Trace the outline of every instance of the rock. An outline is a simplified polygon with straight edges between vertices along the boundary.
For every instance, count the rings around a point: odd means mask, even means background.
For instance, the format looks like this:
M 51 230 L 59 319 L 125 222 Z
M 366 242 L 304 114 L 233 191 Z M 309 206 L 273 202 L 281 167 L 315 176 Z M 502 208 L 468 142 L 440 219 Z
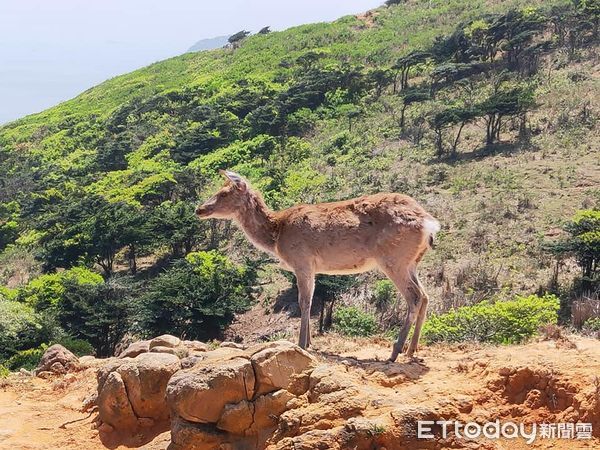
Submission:
M 173 347 L 175 348 L 160 346 L 151 348 L 150 352 L 155 353 L 165 353 L 172 354 L 176 356 L 181 359 L 189 356 L 189 349 L 183 346 Z
M 246 347 L 244 345 L 237 343 L 229 341 L 225 341 L 220 344 L 220 347 L 234 348 L 244 350 Z
M 208 345 L 205 343 L 198 341 L 194 341 L 184 340 L 183 342 L 182 340 L 182 345 L 189 349 L 190 351 L 199 352 L 205 352 L 209 350 Z
M 223 446 L 227 442 L 227 437 L 226 433 L 205 424 L 201 424 L 189 422 L 176 417 L 171 424 L 171 443 L 167 450 L 203 450 L 212 449 L 219 450 L 227 448 Z
M 251 363 L 247 357 L 235 356 L 225 356 L 221 358 L 208 358 L 198 363 L 192 368 L 180 371 L 173 376 L 167 385 L 167 401 L 173 413 L 190 422 L 209 423 L 217 423 L 226 405 L 230 403 L 237 403 L 243 400 L 251 400 L 254 394 L 255 378 Z
M 98 431 L 102 433 L 110 433 L 114 432 L 115 428 L 110 425 L 106 423 L 102 423 L 98 428 Z
M 61 345 L 58 344 L 54 344 L 47 349 L 43 355 L 35 371 L 38 375 L 43 372 L 49 372 L 59 374 L 63 374 L 72 371 L 80 370 L 81 366 L 77 357 L 71 352 Z
M 188 369 L 192 367 L 200 361 L 201 361 L 206 358 L 203 356 L 195 354 L 182 359 L 181 360 L 181 368 L 184 369 Z
M 181 344 L 181 340 L 177 337 L 170 335 L 167 334 L 156 337 L 149 342 L 149 348 L 150 350 L 155 347 L 168 347 L 173 348 L 178 346 Z
M 102 386 L 99 386 L 97 404 L 101 421 L 114 429 L 122 430 L 134 433 L 138 427 L 137 418 L 134 413 L 121 375 L 115 371 L 111 371 L 104 379 Z M 113 431 L 105 429 L 105 432 Z
M 37 372 L 37 377 L 44 379 L 48 379 L 52 377 L 54 375 L 52 372 L 48 371 L 40 371 L 42 372 Z
M 150 341 L 146 340 L 142 340 L 144 341 L 139 341 L 131 343 L 127 348 L 118 355 L 119 358 L 123 358 L 128 357 L 134 358 L 140 354 L 145 353 L 149 351 L 149 345 Z
M 226 405 L 216 426 L 220 429 L 235 434 L 242 435 L 250 428 L 254 420 L 254 404 L 246 400 L 242 400 L 241 402 L 234 404 L 230 404 Z
M 279 390 L 274 392 L 260 396 L 255 400 L 254 405 L 253 428 L 255 433 L 259 433 L 263 429 L 276 426 L 279 415 L 286 411 L 288 402 L 296 397 L 286 390 Z
M 283 340 L 266 344 L 261 344 L 247 351 L 252 354 L 251 360 L 256 376 L 256 395 L 267 393 L 280 389 L 285 389 L 297 394 L 305 393 L 308 388 L 308 379 L 309 373 L 316 365 L 316 359 L 301 348 L 287 341 Z M 305 383 L 296 383 L 296 381 L 303 376 Z
M 103 358 L 96 358 L 90 355 L 86 355 L 79 358 L 80 365 L 83 369 L 94 368 L 99 368 L 104 366 L 115 359 L 114 357 L 105 359 Z
M 150 352 L 157 353 L 168 353 L 177 356 L 176 352 L 176 348 L 172 347 L 158 346 L 150 348 Z
M 179 360 L 175 355 L 163 353 L 143 353 L 134 358 L 126 358 L 115 360 L 98 371 L 98 404 L 100 419 L 117 429 L 132 432 L 140 427 L 145 426 L 138 418 L 148 418 L 157 423 L 167 422 L 169 415 L 169 410 L 165 401 L 165 393 L 167 384 L 172 375 L 181 368 Z

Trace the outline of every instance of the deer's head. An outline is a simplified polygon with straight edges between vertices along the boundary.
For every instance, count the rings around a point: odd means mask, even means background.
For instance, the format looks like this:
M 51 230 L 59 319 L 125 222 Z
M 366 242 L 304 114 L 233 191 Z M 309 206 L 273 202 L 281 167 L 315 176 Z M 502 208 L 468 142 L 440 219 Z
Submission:
M 201 219 L 216 218 L 225 219 L 234 217 L 237 211 L 239 211 L 246 201 L 248 189 L 248 184 L 244 178 L 238 174 L 228 171 L 220 170 L 220 172 L 226 179 L 225 185 L 214 195 L 205 202 L 196 208 L 196 215 Z

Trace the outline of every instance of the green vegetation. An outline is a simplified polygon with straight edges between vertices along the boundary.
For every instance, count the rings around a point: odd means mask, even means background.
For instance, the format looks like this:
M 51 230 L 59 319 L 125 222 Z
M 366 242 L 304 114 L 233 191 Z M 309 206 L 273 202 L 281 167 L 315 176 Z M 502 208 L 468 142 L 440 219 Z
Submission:
M 236 313 L 247 308 L 265 283 L 258 278 L 273 261 L 258 255 L 231 225 L 214 221 L 200 222 L 192 215 L 197 201 L 210 196 L 221 182 L 216 170 L 228 167 L 247 176 L 272 208 L 283 208 L 299 202 L 330 201 L 380 191 L 404 192 L 417 198 L 444 224 L 435 249 L 422 261 L 433 310 L 439 312 L 491 298 L 510 298 L 519 293 L 559 291 L 569 300 L 577 280 L 565 277 L 563 287 L 548 282 L 554 269 L 546 254 L 546 236 L 582 209 L 567 228 L 570 238 L 557 252 L 562 261 L 577 261 L 586 292 L 598 292 L 598 194 L 593 188 L 599 154 L 598 141 L 598 9 L 595 1 L 454 0 L 391 1 L 366 15 L 249 36 L 243 31 L 231 37 L 228 48 L 182 55 L 109 80 L 58 106 L 0 127 L 0 346 L 0 361 L 46 343 L 75 338 L 89 343 L 99 356 L 109 355 L 126 332 L 148 335 L 166 332 L 202 339 L 216 339 Z M 319 278 L 315 297 L 321 299 L 321 330 L 326 330 L 334 320 L 334 303 L 341 293 L 373 285 L 373 278 Z M 379 282 L 370 298 L 386 326 L 399 320 L 390 282 Z M 368 316 L 340 309 L 349 329 L 366 335 L 377 328 Z
M 45 344 L 43 344 L 38 347 L 19 351 L 6 360 L 3 365 L 10 371 L 15 371 L 21 368 L 28 370 L 32 370 L 36 368 L 40 361 L 45 351 L 49 346 Z
M 344 335 L 356 337 L 357 336 L 368 337 L 378 332 L 378 325 L 374 315 L 363 311 L 355 307 L 349 306 L 351 307 L 341 307 L 336 310 L 333 315 L 333 324 L 336 331 Z
M 509 344 L 520 343 L 534 335 L 542 325 L 555 324 L 558 318 L 559 299 L 551 294 L 541 297 L 533 295 L 528 297 L 518 297 L 513 300 L 492 303 L 484 301 L 472 306 L 466 306 L 438 315 L 432 315 L 426 322 L 422 331 L 422 336 L 426 343 L 473 341 L 500 344 Z
M 219 335 L 225 326 L 230 323 L 235 313 L 243 311 L 250 305 L 252 297 L 251 287 L 255 282 L 256 275 L 251 266 L 235 265 L 226 257 L 215 251 L 207 252 L 192 252 L 182 260 L 177 261 L 171 269 L 152 280 L 139 302 L 138 317 L 140 332 L 152 336 L 168 333 L 184 336 L 190 339 L 206 340 Z

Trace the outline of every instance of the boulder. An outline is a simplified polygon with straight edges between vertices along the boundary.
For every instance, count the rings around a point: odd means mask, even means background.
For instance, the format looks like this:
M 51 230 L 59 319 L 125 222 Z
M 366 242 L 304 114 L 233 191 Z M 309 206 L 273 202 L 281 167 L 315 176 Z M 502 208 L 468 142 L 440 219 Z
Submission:
M 50 372 L 56 374 L 64 374 L 73 371 L 80 370 L 81 366 L 78 358 L 71 352 L 61 345 L 57 344 L 54 344 L 47 349 L 43 355 L 35 371 L 37 375 L 43 372 Z
M 304 393 L 308 389 L 309 373 L 317 364 L 316 359 L 306 351 L 288 341 L 283 340 L 256 346 L 248 350 L 251 355 L 251 361 L 256 377 L 256 395 L 264 394 L 281 389 L 285 389 L 298 395 Z
M 181 340 L 177 337 L 170 335 L 166 334 L 153 338 L 149 343 L 149 348 L 150 350 L 155 347 L 168 347 L 173 348 L 177 347 L 181 344 Z
M 241 402 L 233 404 L 226 405 L 216 426 L 220 429 L 238 435 L 243 435 L 252 425 L 254 421 L 254 404 L 246 400 L 242 400 Z
M 171 442 L 167 450 L 200 450 L 215 449 L 224 450 L 229 448 L 227 445 L 227 433 L 208 425 L 189 422 L 176 417 L 171 424 Z
M 118 372 L 114 371 L 107 374 L 101 387 L 99 385 L 97 403 L 99 413 L 99 417 L 102 423 L 111 427 L 111 431 L 117 429 L 135 433 L 138 427 L 137 418 L 134 413 L 129 399 L 125 385 L 121 376 Z M 103 429 L 107 430 L 110 428 L 106 427 Z
M 162 423 L 168 421 L 169 415 L 169 409 L 165 401 L 165 393 L 167 384 L 172 375 L 181 368 L 178 356 L 164 353 L 143 353 L 134 358 L 125 358 L 112 361 L 99 370 L 97 375 L 98 383 L 98 399 L 99 415 L 102 422 L 107 423 L 117 430 L 125 430 L 132 431 L 144 426 L 148 422 L 141 419 L 152 419 L 152 423 Z
M 199 362 L 191 368 L 176 373 L 169 382 L 167 388 L 167 402 L 174 414 L 190 422 L 207 423 L 217 423 L 226 405 L 252 399 L 254 394 L 255 378 L 251 363 L 247 357 L 231 355 L 218 358 L 208 358 Z
M 124 358 L 128 357 L 133 358 L 141 354 L 149 351 L 149 345 L 150 341 L 146 340 L 142 340 L 144 341 L 139 341 L 131 343 L 127 348 L 118 355 L 119 358 Z
M 193 341 L 186 340 L 182 341 L 183 346 L 184 346 L 193 352 L 205 352 L 209 350 L 209 348 L 207 344 L 199 341 Z

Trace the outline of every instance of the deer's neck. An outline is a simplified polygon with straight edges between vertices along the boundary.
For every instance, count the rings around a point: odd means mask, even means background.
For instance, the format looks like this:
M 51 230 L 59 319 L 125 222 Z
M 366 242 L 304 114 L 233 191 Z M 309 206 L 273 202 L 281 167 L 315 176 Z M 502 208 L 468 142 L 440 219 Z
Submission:
M 242 229 L 251 242 L 260 249 L 275 255 L 276 227 L 276 222 L 271 211 L 260 196 L 252 192 L 248 192 L 249 197 L 248 201 L 245 205 L 239 212 L 236 218 L 236 222 Z

